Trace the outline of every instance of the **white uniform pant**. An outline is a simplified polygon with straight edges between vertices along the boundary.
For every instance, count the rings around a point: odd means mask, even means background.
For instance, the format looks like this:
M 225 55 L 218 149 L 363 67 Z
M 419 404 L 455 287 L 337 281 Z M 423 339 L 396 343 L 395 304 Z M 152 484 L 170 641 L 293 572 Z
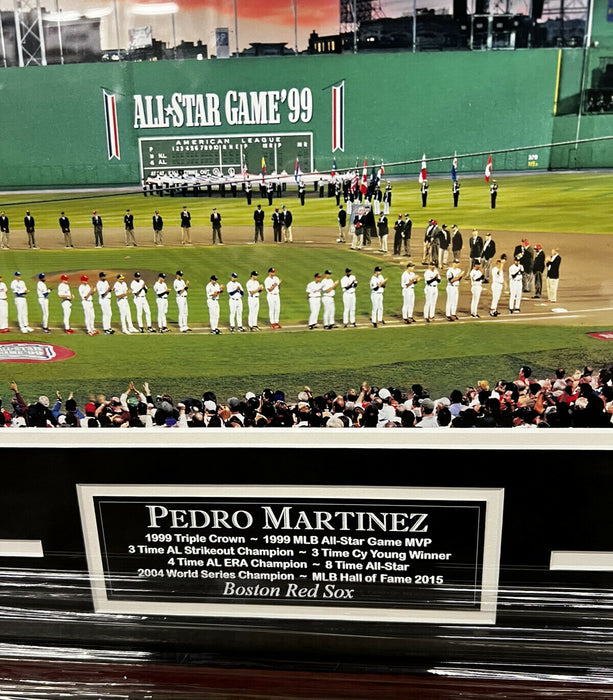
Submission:
M 383 295 L 380 293 L 371 293 L 372 314 L 371 316 L 373 324 L 379 322 L 383 320 Z
M 82 306 L 84 314 L 84 321 L 87 333 L 89 333 L 94 331 L 95 314 L 93 301 L 91 300 L 82 300 Z
M 405 287 L 402 291 L 403 302 L 402 311 L 402 315 L 403 319 L 408 319 L 413 317 L 415 300 L 414 284 L 409 287 Z
M 355 293 L 343 292 L 343 304 L 344 308 L 343 313 L 343 323 L 346 324 L 351 323 L 355 323 L 356 297 Z
M 219 321 L 220 311 L 219 303 L 217 299 L 208 299 L 207 304 L 209 312 L 210 326 L 212 331 L 217 330 Z
M 111 324 L 112 314 L 111 301 L 109 297 L 99 300 L 99 304 L 101 309 L 102 319 L 102 326 L 105 331 L 111 329 Z
M 136 309 L 137 321 L 139 328 L 143 327 L 143 315 L 144 313 L 147 328 L 151 328 L 151 314 L 149 305 L 147 300 L 145 297 L 138 296 L 134 297 L 134 301 Z
M 259 304 L 260 303 L 259 296 L 248 296 L 248 325 L 250 328 L 257 327 L 258 322 Z
M 329 326 L 334 325 L 335 309 L 335 302 L 333 296 L 323 296 L 322 300 L 323 310 L 323 322 L 324 326 Z
M 70 320 L 72 304 L 70 300 L 62 300 L 61 304 L 62 308 L 63 316 L 63 323 L 65 331 L 70 329 Z
M 157 319 L 158 327 L 160 330 L 167 327 L 167 323 L 166 316 L 168 309 L 168 297 L 163 298 L 159 297 L 156 299 L 157 309 Z
M 446 307 L 446 317 L 457 316 L 457 310 L 459 298 L 459 288 L 452 285 L 447 287 L 446 292 L 447 296 Z
M 499 300 L 502 292 L 503 285 L 501 284 L 492 283 L 491 287 L 492 295 L 491 305 L 490 310 L 492 311 L 496 311 Z
M 424 319 L 434 318 L 436 310 L 436 304 L 438 297 L 438 286 L 427 285 L 425 289 Z
M 557 302 L 557 292 L 558 288 L 559 280 L 558 278 L 551 278 L 547 277 L 546 282 L 546 286 L 548 298 L 549 302 Z
M 180 332 L 188 328 L 188 304 L 186 296 L 182 295 L 176 295 L 176 301 L 178 312 L 178 323 Z
M 271 324 L 278 324 L 280 315 L 280 296 L 277 294 L 269 294 L 267 298 L 269 310 L 269 319 Z
M 49 302 L 47 297 L 39 297 L 39 303 L 41 308 L 42 316 L 42 328 L 46 329 L 48 328 L 49 314 Z
M 0 302 L 0 331 L 8 327 L 8 304 L 7 300 L 3 299 Z
M 28 326 L 28 313 L 27 302 L 24 297 L 15 297 L 15 303 L 17 314 L 17 318 L 19 327 L 22 332 L 27 332 Z
M 136 331 L 135 327 L 133 326 L 129 303 L 127 298 L 122 298 L 117 300 L 118 309 L 119 309 L 122 332 L 126 333 L 129 332 L 131 333 Z
M 522 279 L 510 281 L 509 286 L 510 290 L 509 303 L 509 310 L 519 310 L 522 296 Z
M 471 285 L 471 296 L 472 294 L 471 303 L 471 315 L 478 315 L 478 306 L 480 298 L 482 291 L 482 284 Z
M 319 312 L 321 307 L 321 297 L 310 297 L 309 300 L 310 313 L 308 323 L 309 326 L 316 325 L 318 321 Z
M 229 300 L 229 321 L 231 327 L 242 327 L 242 319 L 243 305 L 242 298 L 239 296 L 238 300 L 233 298 Z

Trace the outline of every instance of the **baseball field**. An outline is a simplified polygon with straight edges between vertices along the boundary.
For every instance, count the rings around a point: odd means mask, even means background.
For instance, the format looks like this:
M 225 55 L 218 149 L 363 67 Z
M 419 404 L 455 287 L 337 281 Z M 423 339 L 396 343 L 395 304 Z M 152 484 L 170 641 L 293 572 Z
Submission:
M 220 400 L 265 388 L 280 389 L 292 400 L 306 384 L 316 394 L 332 389 L 339 393 L 363 383 L 409 389 L 414 382 L 424 385 L 434 398 L 475 384 L 479 380 L 514 379 L 520 366 L 528 363 L 538 378 L 561 366 L 570 371 L 588 365 L 596 368 L 613 365 L 613 342 L 588 334 L 613 332 L 613 175 L 608 172 L 495 174 L 499 185 L 497 209 L 490 209 L 489 188 L 482 175 L 463 178 L 459 206 L 453 209 L 450 179 L 431 179 L 427 208 L 422 207 L 417 180 L 394 179 L 388 250 L 393 251 L 393 223 L 400 214 L 410 213 L 413 223 L 411 254 L 418 275 L 423 276 L 422 243 L 428 218 L 459 227 L 465 240 L 459 267 L 468 271 L 468 239 L 472 230 L 492 234 L 498 252 L 510 256 L 523 237 L 542 245 L 547 255 L 556 246 L 562 259 L 557 303 L 524 295 L 520 314 L 509 315 L 504 293 L 495 319 L 487 314 L 491 292 L 486 286 L 481 299 L 479 319 L 470 318 L 470 282 L 461 282 L 458 322 L 448 323 L 444 317 L 445 283 L 440 287 L 436 322 L 423 323 L 423 283 L 417 285 L 416 324 L 402 324 L 400 278 L 408 259 L 380 253 L 377 239 L 359 253 L 337 242 L 335 198 L 320 198 L 311 190 L 302 207 L 292 186 L 270 205 L 256 193 L 250 207 L 242 197 L 143 196 L 141 189 L 114 191 L 5 192 L 0 195 L 0 207 L 10 219 L 10 249 L 0 251 L 0 273 L 8 287 L 16 270 L 27 283 L 30 324 L 37 332 L 21 335 L 9 288 L 9 327 L 1 342 L 45 342 L 75 351 L 68 360 L 39 363 L 3 362 L 0 395 L 6 402 L 14 379 L 26 401 L 58 392 L 65 398 L 72 391 L 81 405 L 92 396 L 120 394 L 132 380 L 139 388 L 148 381 L 154 395 L 166 392 L 179 399 L 212 390 Z M 64 334 L 57 285 L 61 274 L 67 274 L 75 297 L 82 273 L 95 283 L 103 270 L 111 283 L 120 271 L 129 282 L 138 270 L 151 288 L 161 270 L 171 284 L 178 269 L 189 282 L 189 324 L 194 333 L 179 334 L 174 293 L 169 297 L 169 333 L 121 335 L 116 300 L 112 300 L 115 335 L 86 335 L 80 301 L 74 298 L 71 321 L 74 335 Z M 269 267 L 274 267 L 281 281 L 281 330 L 270 330 L 265 295 L 260 299 L 259 332 L 228 333 L 228 299 L 221 299 L 220 336 L 210 335 L 204 287 L 213 273 L 225 284 L 233 271 L 244 285 L 254 269 L 263 281 Z M 336 329 L 309 329 L 305 288 L 315 273 L 330 269 L 337 280 L 348 266 L 357 277 L 357 328 L 342 328 L 342 295 L 336 296 Z M 384 298 L 385 327 L 372 328 L 368 282 L 376 264 L 388 280 Z M 293 244 L 273 243 L 271 211 L 284 204 L 294 213 Z M 35 287 L 39 272 L 45 272 L 50 288 L 50 335 L 43 335 Z M 192 247 L 180 246 L 179 213 L 186 204 L 192 215 Z M 253 244 L 253 211 L 259 202 L 265 211 L 264 243 Z M 222 216 L 223 245 L 211 246 L 210 213 L 215 206 Z M 123 216 L 128 207 L 134 216 L 137 247 L 124 246 Z M 164 219 L 164 247 L 154 247 L 151 219 L 156 208 Z M 96 209 L 104 221 L 104 248 L 96 249 L 90 219 Z M 37 250 L 29 250 L 23 220 L 27 208 L 35 218 Z M 67 249 L 57 221 L 62 211 L 70 218 L 74 248 Z M 155 327 L 155 302 L 151 290 L 148 296 Z M 96 327 L 101 328 L 100 308 L 95 301 Z M 246 303 L 242 323 L 247 326 Z

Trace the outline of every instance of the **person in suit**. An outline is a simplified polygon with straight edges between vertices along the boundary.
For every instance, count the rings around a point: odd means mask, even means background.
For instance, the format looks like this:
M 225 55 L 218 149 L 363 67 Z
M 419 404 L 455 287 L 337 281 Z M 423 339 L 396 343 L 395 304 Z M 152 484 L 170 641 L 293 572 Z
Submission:
M 5 249 L 9 249 L 9 220 L 4 211 L 0 212 L 0 248 Z
M 389 229 L 387 216 L 381 212 L 377 223 L 378 231 L 378 235 L 380 243 L 380 252 L 387 253 L 388 251 L 388 241 Z
M 347 222 L 347 212 L 341 204 L 338 211 L 337 218 L 339 234 L 337 242 L 341 243 L 345 243 L 345 233 Z M 336 185 L 340 187 L 339 183 Z
M 411 253 L 410 249 L 411 245 L 412 221 L 410 217 L 409 213 L 405 213 L 404 222 L 404 228 L 402 234 L 403 241 L 404 245 L 404 256 L 410 257 Z
M 94 231 L 95 243 L 95 248 L 104 247 L 103 240 L 103 225 L 101 217 L 97 213 L 94 209 L 92 217 L 92 223 Z
M 523 271 L 522 291 L 525 293 L 531 293 L 533 284 L 533 253 L 528 240 L 525 240 L 520 258 Z
M 492 262 L 496 252 L 496 246 L 491 234 L 487 232 L 483 247 L 481 261 L 482 259 L 482 269 L 484 277 L 483 283 L 488 283 L 490 277 Z
M 403 233 L 405 225 L 403 218 L 401 214 L 399 214 L 397 219 L 394 224 L 394 232 L 395 230 L 393 252 L 395 256 L 400 256 L 401 254 L 403 237 Z
M 277 206 L 271 217 L 272 221 L 273 229 L 273 237 L 275 243 L 282 243 L 282 225 L 281 214 Z
M 32 249 L 36 249 L 37 248 L 35 240 L 35 220 L 28 209 L 24 218 L 24 224 L 27 234 L 29 247 Z
M 463 246 L 463 240 L 462 235 L 457 225 L 453 224 L 452 227 L 452 239 L 451 243 L 453 259 L 459 260 Z
M 155 212 L 152 218 L 152 223 L 154 234 L 154 245 L 159 246 L 163 246 L 163 218 L 159 215 L 159 211 L 155 209 Z
M 212 229 L 212 241 L 213 245 L 216 244 L 216 239 L 218 239 L 219 244 L 223 244 L 221 234 L 221 216 L 215 207 L 213 209 L 210 218 Z
M 293 242 L 292 228 L 292 224 L 293 218 L 291 211 L 287 209 L 285 205 L 282 205 L 281 218 L 282 230 L 284 242 Z
M 534 256 L 532 269 L 534 280 L 534 294 L 533 298 L 537 299 L 541 298 L 542 292 L 543 275 L 545 268 L 545 254 L 540 244 L 536 244 L 535 249 L 535 256 Z
M 254 243 L 257 243 L 259 237 L 260 241 L 264 241 L 263 235 L 264 225 L 264 218 L 265 214 L 260 205 L 259 203 L 253 215 L 254 221 Z M 278 209 L 274 210 L 278 212 Z
M 561 260 L 558 249 L 554 248 L 550 257 L 546 258 L 547 276 L 547 286 L 548 302 L 557 302 L 557 295 L 559 280 L 559 272 Z
M 470 239 L 469 240 L 469 246 L 471 265 L 471 269 L 474 265 L 474 261 L 481 258 L 483 250 L 483 240 L 476 229 L 474 229 Z
M 124 216 L 125 236 L 125 245 L 128 246 L 133 245 L 135 248 L 137 245 L 134 234 L 134 218 L 129 209 L 127 209 Z
M 385 214 L 389 216 L 392 199 L 392 186 L 390 181 L 387 182 L 383 196 L 383 209 Z
M 185 205 L 182 209 L 180 216 L 181 238 L 181 243 L 182 245 L 186 244 L 191 245 L 191 214 Z
M 74 247 L 72 241 L 70 227 L 70 223 L 68 218 L 63 211 L 59 219 L 59 225 L 64 237 L 65 245 L 66 248 L 70 248 Z

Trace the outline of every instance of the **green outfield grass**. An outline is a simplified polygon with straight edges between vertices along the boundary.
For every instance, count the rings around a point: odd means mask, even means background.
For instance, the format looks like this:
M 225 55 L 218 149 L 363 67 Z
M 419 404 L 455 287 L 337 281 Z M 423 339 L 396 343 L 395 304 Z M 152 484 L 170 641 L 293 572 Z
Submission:
M 393 322 L 401 313 L 400 276 L 404 263 L 381 262 L 378 256 L 333 248 L 264 245 L 252 246 L 83 250 L 1 251 L 0 271 L 8 285 L 17 268 L 34 291 L 37 272 L 72 274 L 71 282 L 75 293 L 79 270 L 123 272 L 130 278 L 137 269 L 150 281 L 162 269 L 171 281 L 179 268 L 190 281 L 189 318 L 191 327 L 209 330 L 204 288 L 212 273 L 226 283 L 234 270 L 244 284 L 253 268 L 264 278 L 269 267 L 274 266 L 283 281 L 281 316 L 283 331 L 214 336 L 207 333 L 190 335 L 176 333 L 176 305 L 171 294 L 168 315 L 175 332 L 166 335 L 106 336 L 87 337 L 83 331 L 83 313 L 78 300 L 73 305 L 73 337 L 60 332 L 61 314 L 54 290 L 51 303 L 52 335 L 30 334 L 26 339 L 56 343 L 76 351 L 73 359 L 47 364 L 1 364 L 0 397 L 10 398 L 9 382 L 14 379 L 27 400 L 59 390 L 64 397 L 72 390 L 81 403 L 100 392 L 109 395 L 121 392 L 130 380 L 150 382 L 153 393 L 168 392 L 178 398 L 213 390 L 221 399 L 268 387 L 282 390 L 294 398 L 306 383 L 316 393 L 358 387 L 362 382 L 406 388 L 419 382 L 436 395 L 475 384 L 480 379 L 514 378 L 520 365 L 530 363 L 537 374 L 550 373 L 560 365 L 573 369 L 588 363 L 598 366 L 613 364 L 608 345 L 587 336 L 584 327 L 533 326 L 528 323 L 423 324 L 372 329 L 368 285 L 374 264 L 381 264 L 389 281 L 385 296 L 385 317 Z M 613 180 L 609 175 L 555 174 L 500 178 L 499 208 L 490 211 L 488 190 L 482 178 L 465 180 L 460 209 L 452 210 L 449 180 L 432 181 L 430 202 L 440 221 L 500 230 L 609 233 L 612 210 Z M 131 194 L 30 205 L 40 228 L 54 228 L 59 210 L 68 212 L 74 228 L 90 228 L 91 209 L 99 209 L 107 225 L 120 225 L 125 207 L 134 211 L 137 226 L 146 224 L 154 207 L 160 209 L 170 229 L 186 200 L 196 224 L 216 205 L 227 224 L 251 225 L 253 209 L 241 199 L 145 197 L 137 190 Z M 308 331 L 305 287 L 315 273 L 330 268 L 338 279 L 347 265 L 358 277 L 358 329 Z M 287 197 L 303 239 L 309 226 L 329 226 L 334 237 L 335 208 L 333 200 L 313 198 L 302 208 L 297 200 Z M 395 182 L 391 218 L 405 209 L 419 222 L 417 183 Z M 12 219 L 12 235 L 18 235 L 17 219 L 25 209 L 22 204 L 2 205 Z M 33 294 L 29 301 L 31 325 L 40 327 L 40 310 Z M 2 196 L 3 202 L 31 201 L 43 194 Z M 221 328 L 227 328 L 228 306 L 225 298 L 221 304 Z M 260 326 L 267 329 L 267 304 L 261 299 Z M 0 340 L 24 340 L 26 336 L 13 332 Z M 113 326 L 119 330 L 119 314 L 113 301 Z M 420 317 L 422 293 L 420 284 L 415 316 Z M 15 328 L 14 304 L 9 302 L 10 325 Z M 100 328 L 100 311 L 96 300 L 96 325 Z M 337 297 L 337 322 L 343 305 Z M 155 303 L 150 299 L 155 322 Z
M 489 187 L 482 177 L 459 177 L 461 184 L 460 207 L 453 209 L 450 178 L 432 178 L 430 185 L 427 214 L 422 214 L 417 180 L 397 180 L 393 181 L 392 217 L 409 212 L 417 226 L 433 214 L 440 221 L 466 228 L 535 232 L 586 233 L 610 233 L 613 210 L 613 174 L 579 172 L 497 176 L 499 191 L 497 209 L 490 209 Z M 91 228 L 91 211 L 97 209 L 107 226 L 122 226 L 125 209 L 130 208 L 135 218 L 135 225 L 149 228 L 154 209 L 158 208 L 168 229 L 178 230 L 180 209 L 185 202 L 183 197 L 144 197 L 139 187 L 129 192 L 106 192 L 100 196 L 88 193 L 6 193 L 0 196 L 0 209 L 4 209 L 11 220 L 13 235 L 23 235 L 23 218 L 26 207 L 30 208 L 38 227 L 57 229 L 59 213 L 64 209 L 69 217 L 73 228 Z M 267 215 L 266 226 L 270 225 L 269 206 L 255 194 L 251 207 L 247 207 L 243 197 L 209 198 L 205 196 L 187 199 L 194 225 L 208 228 L 211 208 L 215 205 L 222 215 L 224 225 L 252 225 L 253 210 L 258 203 L 266 204 Z M 333 198 L 320 199 L 309 192 L 306 206 L 301 207 L 294 187 L 290 186 L 282 201 L 275 200 L 275 206 L 285 203 L 294 213 L 296 227 L 335 225 L 336 211 Z

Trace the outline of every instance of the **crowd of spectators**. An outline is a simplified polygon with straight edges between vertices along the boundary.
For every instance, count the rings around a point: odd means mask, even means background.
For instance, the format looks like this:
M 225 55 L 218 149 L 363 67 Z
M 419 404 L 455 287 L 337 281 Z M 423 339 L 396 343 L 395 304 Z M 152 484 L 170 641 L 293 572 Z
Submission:
M 40 396 L 37 401 L 26 403 L 14 381 L 10 385 L 13 395 L 10 405 L 3 406 L 0 399 L 0 427 L 107 428 L 248 428 L 275 427 L 302 428 L 556 428 L 613 427 L 613 367 L 593 371 L 589 366 L 570 374 L 559 368 L 553 377 L 534 379 L 530 366 L 523 366 L 513 380 L 500 380 L 492 387 L 487 380 L 478 381 L 475 387 L 451 390 L 448 395 L 433 398 L 425 387 L 414 383 L 408 391 L 393 387 L 370 386 L 365 381 L 359 390 L 349 389 L 340 395 L 333 390 L 315 396 L 308 386 L 298 394 L 296 401 L 287 400 L 284 391 L 266 388 L 259 394 L 249 392 L 240 398 L 235 396 L 221 402 L 213 391 L 205 391 L 201 396 L 176 399 L 167 393 L 153 396 L 147 382 L 140 391 L 131 381 L 125 392 L 109 399 L 102 395 L 80 407 L 71 393 L 65 401 L 57 391 L 53 406 L 47 396 Z

